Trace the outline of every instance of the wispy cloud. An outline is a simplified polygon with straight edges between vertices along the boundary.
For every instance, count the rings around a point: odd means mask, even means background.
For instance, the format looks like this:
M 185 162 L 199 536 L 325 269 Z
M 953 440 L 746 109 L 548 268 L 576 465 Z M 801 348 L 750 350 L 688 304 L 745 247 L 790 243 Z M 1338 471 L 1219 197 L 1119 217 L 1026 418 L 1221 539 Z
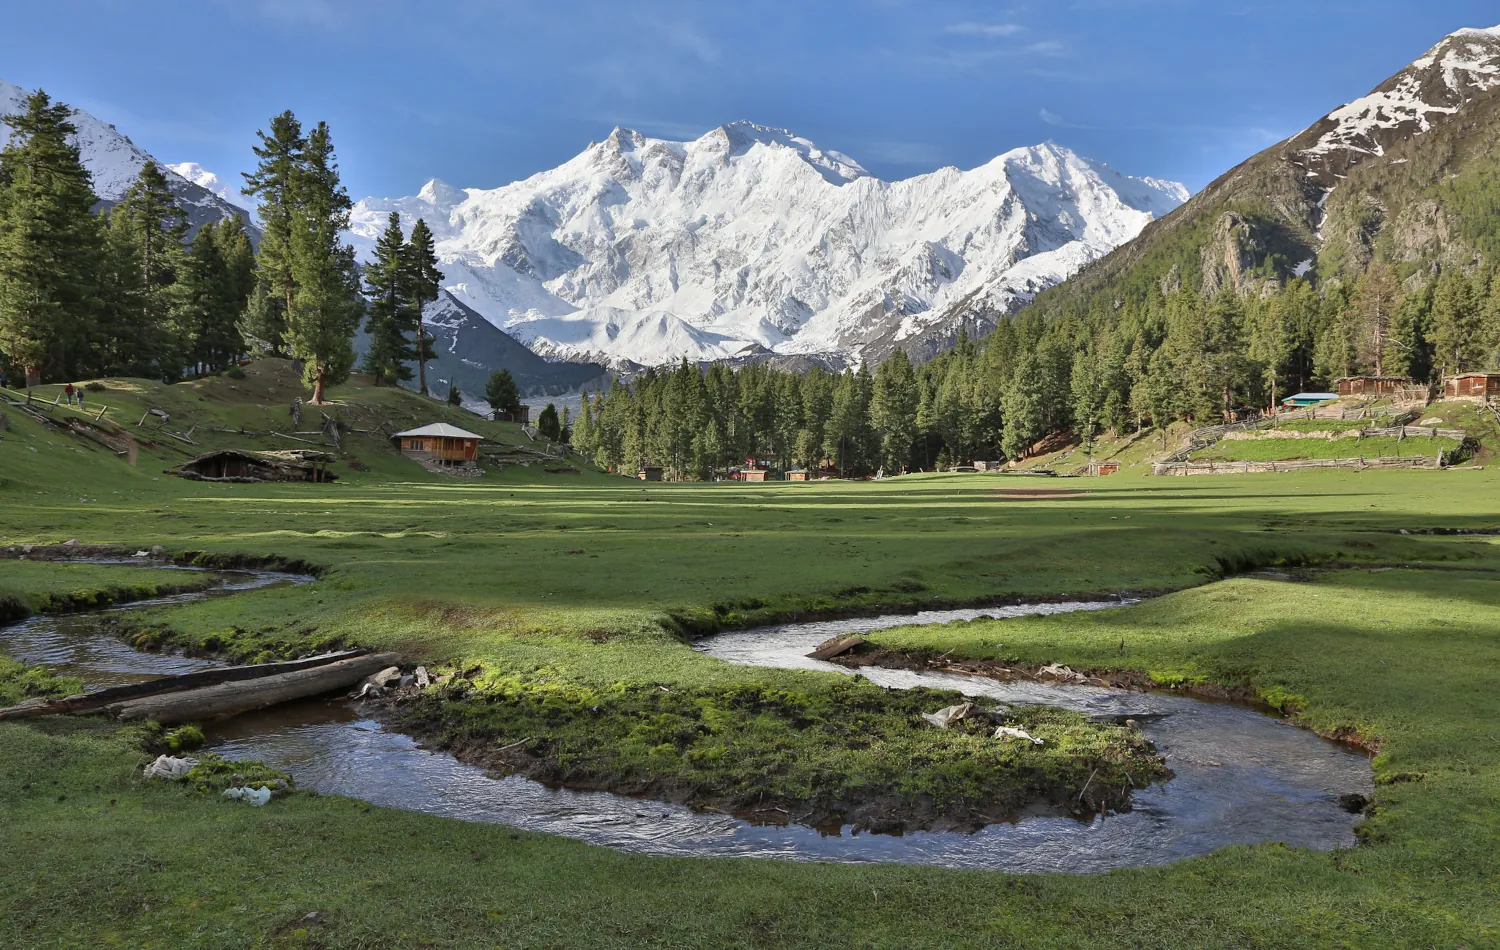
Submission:
M 856 149 L 855 156 L 859 159 L 884 164 L 933 168 L 943 164 L 942 154 L 938 147 L 928 143 L 896 140 L 863 140 L 855 143 Z
M 1019 24 L 1011 23 L 988 23 L 972 21 L 965 21 L 947 26 L 944 32 L 956 35 L 974 36 L 992 38 L 1007 38 L 1015 36 L 1023 32 L 1025 28 Z

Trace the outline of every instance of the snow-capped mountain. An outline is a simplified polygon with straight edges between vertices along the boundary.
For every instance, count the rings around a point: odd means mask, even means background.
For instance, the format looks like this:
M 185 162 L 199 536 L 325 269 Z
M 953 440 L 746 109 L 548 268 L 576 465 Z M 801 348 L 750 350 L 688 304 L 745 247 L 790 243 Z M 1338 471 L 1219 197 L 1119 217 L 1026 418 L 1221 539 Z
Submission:
M 237 183 L 224 181 L 220 176 L 195 162 L 183 162 L 163 166 L 185 179 L 203 188 L 229 204 L 248 212 L 254 212 L 251 199 L 242 194 Z
M 875 179 L 853 159 L 782 130 L 736 121 L 690 142 L 665 141 L 620 128 L 559 167 L 497 189 L 458 189 L 434 179 L 415 196 L 391 200 L 367 198 L 355 206 L 355 245 L 367 255 L 391 210 L 400 211 L 407 226 L 422 216 L 434 232 L 449 292 L 544 356 L 651 365 L 677 360 L 712 361 L 752 352 L 876 358 L 931 329 L 953 300 L 981 300 L 1008 312 L 1134 236 L 1150 221 L 1180 205 L 1189 195 L 1179 183 L 1128 177 L 1052 143 L 1015 150 L 969 172 L 950 167 L 895 183 Z
M 1293 162 L 1306 168 L 1306 176 L 1327 190 L 1333 188 L 1352 166 L 1367 159 L 1383 157 L 1392 145 L 1432 131 L 1435 125 L 1451 119 L 1466 105 L 1500 86 L 1500 26 L 1486 29 L 1465 28 L 1449 35 L 1426 54 L 1387 80 L 1366 96 L 1340 107 L 1292 140 L 1291 147 L 1300 157 Z
M 113 126 L 75 107 L 70 117 L 77 130 L 76 137 L 83 163 L 93 177 L 93 190 L 105 205 L 113 204 L 121 199 L 147 162 L 156 160 Z M 186 213 L 193 231 L 203 224 L 233 216 L 247 217 L 246 211 L 185 176 L 170 166 L 162 166 L 172 191 Z M 11 133 L 2 118 L 23 111 L 30 91 L 0 79 L 0 147 L 8 141 Z M 258 233 L 252 229 L 252 236 L 258 241 Z

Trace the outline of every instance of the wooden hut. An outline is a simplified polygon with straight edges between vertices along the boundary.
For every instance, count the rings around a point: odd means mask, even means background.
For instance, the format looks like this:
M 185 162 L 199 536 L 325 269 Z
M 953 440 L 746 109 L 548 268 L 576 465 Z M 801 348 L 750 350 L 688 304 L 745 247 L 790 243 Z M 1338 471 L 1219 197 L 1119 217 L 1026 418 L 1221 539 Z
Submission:
M 1393 395 L 1411 386 L 1413 381 L 1405 377 L 1364 375 L 1346 377 L 1336 380 L 1335 384 L 1339 397 L 1356 396 L 1370 396 Z
M 393 437 L 403 455 L 421 461 L 426 461 L 444 465 L 462 465 L 473 464 L 477 458 L 479 442 L 484 441 L 482 436 L 445 423 L 434 423 L 419 428 L 396 433 Z
M 787 481 L 793 481 L 804 482 L 809 480 L 809 474 L 808 470 L 802 468 L 798 468 L 787 471 L 786 475 Z
M 1446 398 L 1482 400 L 1500 398 L 1500 373 L 1488 373 L 1476 372 L 1455 375 L 1447 377 L 1444 382 L 1444 393 Z
M 658 465 L 647 464 L 641 467 L 637 477 L 643 481 L 659 482 L 663 481 L 663 468 Z
M 522 405 L 513 411 L 501 410 L 493 410 L 492 415 L 493 421 L 515 422 L 523 425 L 529 425 L 529 416 L 530 406 Z
M 747 482 L 766 482 L 769 470 L 765 468 L 757 467 L 747 467 L 742 470 L 742 479 Z
M 322 483 L 334 481 L 338 476 L 327 469 L 336 457 L 330 454 L 306 450 L 259 452 L 226 449 L 206 453 L 184 463 L 180 468 L 166 473 L 190 480 L 239 483 L 260 482 L 307 482 Z
M 1097 477 L 1109 476 L 1118 473 L 1120 466 L 1120 462 L 1113 460 L 1091 460 L 1088 465 L 1087 470 L 1087 475 Z

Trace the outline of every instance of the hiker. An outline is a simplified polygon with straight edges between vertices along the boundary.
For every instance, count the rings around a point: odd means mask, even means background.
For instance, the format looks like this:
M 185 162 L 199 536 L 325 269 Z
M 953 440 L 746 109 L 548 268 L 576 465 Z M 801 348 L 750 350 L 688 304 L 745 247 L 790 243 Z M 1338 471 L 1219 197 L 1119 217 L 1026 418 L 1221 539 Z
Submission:
M 73 384 L 69 383 L 65 385 L 64 393 L 67 406 L 72 406 L 74 403 L 74 394 L 75 390 Z
M 80 411 L 84 408 L 84 387 L 78 387 L 75 391 L 77 402 L 77 406 Z

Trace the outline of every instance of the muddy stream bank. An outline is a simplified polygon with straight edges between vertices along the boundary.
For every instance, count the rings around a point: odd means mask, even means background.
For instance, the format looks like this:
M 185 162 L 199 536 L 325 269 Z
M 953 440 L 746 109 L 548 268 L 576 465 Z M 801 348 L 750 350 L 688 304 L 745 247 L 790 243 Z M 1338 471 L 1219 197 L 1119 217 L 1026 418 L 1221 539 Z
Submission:
M 679 856 L 738 856 L 852 862 L 891 862 L 1028 872 L 1086 872 L 1169 863 L 1229 845 L 1277 842 L 1318 849 L 1353 845 L 1357 817 L 1339 804 L 1340 795 L 1370 795 L 1373 776 L 1366 756 L 1249 708 L 1180 696 L 1083 685 L 999 681 L 955 673 L 862 666 L 856 670 L 806 657 L 817 645 L 835 636 L 903 625 L 1117 607 L 1111 602 L 1012 606 L 782 625 L 718 634 L 695 643 L 697 651 L 729 663 L 862 675 L 888 688 L 933 687 L 1011 703 L 1057 706 L 1100 717 L 1136 717 L 1144 734 L 1166 755 L 1173 779 L 1134 793 L 1134 810 L 1084 821 L 1047 815 L 1028 816 L 973 832 L 827 833 L 802 826 L 759 824 L 681 806 L 601 792 L 554 789 L 518 776 L 496 777 L 387 728 L 358 706 L 336 699 L 305 700 L 233 719 L 209 728 L 210 748 L 228 758 L 261 760 L 294 776 L 299 787 L 362 799 L 372 804 L 559 835 L 629 852 Z M 94 620 L 97 615 L 312 581 L 308 576 L 250 570 L 216 591 L 177 595 L 81 615 L 34 617 L 0 630 L 0 651 L 23 663 L 44 665 L 98 688 L 219 666 L 216 661 L 132 650 Z

